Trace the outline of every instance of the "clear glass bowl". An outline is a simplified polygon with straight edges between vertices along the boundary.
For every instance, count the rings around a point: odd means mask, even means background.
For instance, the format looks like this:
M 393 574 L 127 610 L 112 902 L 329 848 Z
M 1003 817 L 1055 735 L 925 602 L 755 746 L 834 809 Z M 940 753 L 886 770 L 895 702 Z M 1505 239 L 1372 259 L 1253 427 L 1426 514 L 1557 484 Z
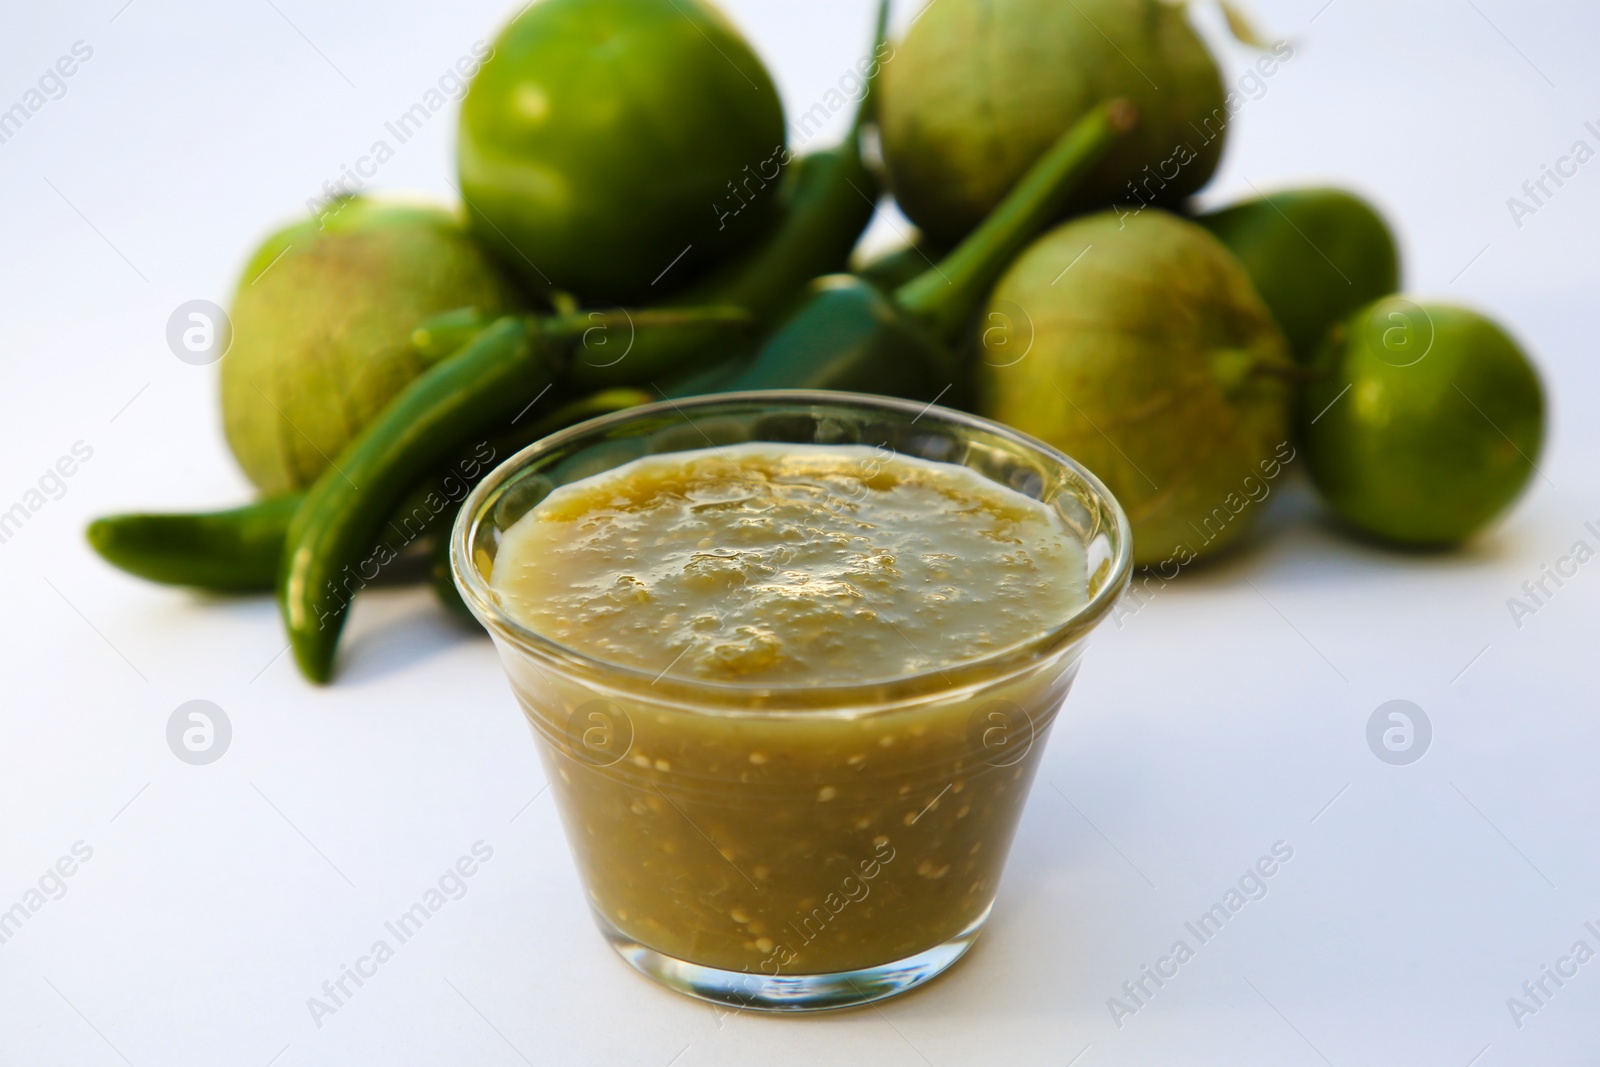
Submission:
M 462 597 L 494 637 L 514 692 L 533 729 L 598 925 L 615 949 L 639 970 L 678 991 L 735 1007 L 782 1011 L 846 1007 L 892 996 L 940 974 L 971 946 L 992 908 L 1002 869 L 1051 724 L 1076 674 L 1087 636 L 1108 613 L 1130 578 L 1131 544 L 1128 522 L 1107 488 L 1078 464 L 1036 440 L 994 423 L 938 407 L 843 393 L 771 392 L 719 395 L 647 406 L 598 419 L 546 438 L 496 468 L 468 499 L 452 534 L 451 562 Z M 1089 562 L 1089 603 L 1064 623 L 982 659 L 866 685 L 759 686 L 704 682 L 602 662 L 529 631 L 503 610 L 489 584 L 501 535 L 554 489 L 645 456 L 748 442 L 861 445 L 968 468 L 1050 506 L 1081 539 Z

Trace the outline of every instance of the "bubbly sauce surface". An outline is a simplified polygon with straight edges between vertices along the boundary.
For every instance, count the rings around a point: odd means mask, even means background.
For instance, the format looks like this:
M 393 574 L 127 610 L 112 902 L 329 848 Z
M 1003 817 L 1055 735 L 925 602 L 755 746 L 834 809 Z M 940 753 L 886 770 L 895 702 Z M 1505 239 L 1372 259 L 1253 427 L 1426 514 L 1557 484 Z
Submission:
M 1087 565 L 1083 545 L 1049 507 L 962 467 L 916 459 L 870 447 L 757 443 L 647 457 L 558 489 L 503 534 L 490 583 L 508 614 L 537 633 L 597 659 L 671 677 L 742 684 L 835 685 L 883 681 L 972 661 L 1016 645 L 1067 620 L 1087 602 Z

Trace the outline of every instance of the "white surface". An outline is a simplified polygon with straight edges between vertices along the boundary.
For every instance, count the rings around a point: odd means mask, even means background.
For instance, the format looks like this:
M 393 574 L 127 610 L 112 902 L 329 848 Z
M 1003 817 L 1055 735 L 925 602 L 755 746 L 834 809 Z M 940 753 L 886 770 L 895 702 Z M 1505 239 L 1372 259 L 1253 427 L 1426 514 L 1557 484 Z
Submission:
M 1258 20 L 1299 47 L 1239 118 L 1217 197 L 1304 177 L 1339 177 L 1375 195 L 1401 221 L 1412 289 L 1474 301 L 1506 319 L 1536 352 L 1553 390 L 1555 435 L 1539 483 L 1510 521 L 1467 553 L 1431 560 L 1384 554 L 1336 538 L 1296 488 L 1276 496 L 1273 540 L 1169 589 L 1136 616 L 1101 633 L 1047 755 L 989 931 L 971 957 L 933 987 L 877 1010 L 796 1021 L 723 1014 L 655 988 L 612 956 L 592 929 L 531 744 L 487 642 L 453 628 L 420 592 L 370 594 L 358 604 L 338 685 L 316 690 L 296 678 L 268 602 L 209 603 L 136 583 L 99 564 L 80 540 L 87 518 L 116 509 L 224 504 L 246 494 L 217 430 L 215 369 L 180 364 L 162 339 L 170 310 L 196 296 L 224 301 L 247 250 L 271 221 L 292 215 L 506 13 L 498 2 L 335 5 L 101 0 L 13 9 L 0 40 L 0 108 L 81 38 L 95 55 L 0 153 L 5 225 L 0 326 L 0 505 L 8 506 L 79 439 L 94 456 L 1 552 L 4 744 L 0 746 L 0 909 L 81 839 L 94 855 L 0 952 L 0 1063 L 34 1065 L 676 1064 L 1255 1064 L 1559 1065 L 1591 1062 L 1600 1041 L 1600 961 L 1591 962 L 1519 1030 L 1505 1002 L 1600 921 L 1596 704 L 1600 563 L 1588 565 L 1519 631 L 1505 603 L 1600 518 L 1593 331 L 1600 223 L 1600 162 L 1590 164 L 1518 231 L 1504 202 L 1600 119 L 1599 17 L 1591 5 L 1503 0 L 1255 0 Z M 863 48 L 868 0 L 730 3 L 771 62 L 794 112 L 820 96 Z M 1138 1014 L 1116 1028 L 1105 1003 L 1278 840 L 1295 859 Z M 479 839 L 495 852 L 454 901 L 319 1030 L 305 1003 Z M 1421 763 L 1391 768 L 1366 749 L 1366 718 L 1392 697 L 1423 705 L 1437 736 Z M 235 735 L 220 763 L 193 768 L 172 757 L 163 730 L 176 705 L 198 697 L 225 707 Z M 453 117 L 442 114 L 386 166 L 375 184 L 449 193 Z M 1231 47 L 1225 65 L 1238 76 L 1251 56 Z

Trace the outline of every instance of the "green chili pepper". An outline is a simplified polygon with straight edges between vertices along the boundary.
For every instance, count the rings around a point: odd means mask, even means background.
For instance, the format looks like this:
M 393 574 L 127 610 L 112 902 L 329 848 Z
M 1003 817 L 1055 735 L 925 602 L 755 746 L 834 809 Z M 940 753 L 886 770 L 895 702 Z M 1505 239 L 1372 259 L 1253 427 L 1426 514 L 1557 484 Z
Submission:
M 1258 291 L 1286 335 L 1297 361 L 1309 365 L 1331 328 L 1374 300 L 1400 289 L 1400 257 L 1393 234 L 1377 209 L 1357 196 L 1337 189 L 1309 188 L 1270 194 L 1202 215 L 1194 219 L 1225 243 L 1245 267 Z
M 940 399 L 959 405 L 967 399 L 966 373 L 953 349 L 986 293 L 1017 254 L 1058 211 L 1080 181 L 1136 123 L 1136 109 L 1124 99 L 1100 104 L 1058 140 L 977 230 L 940 263 L 889 295 L 859 277 L 845 274 L 819 278 L 811 284 L 806 302 L 767 340 L 750 365 L 719 391 L 795 388 L 878 392 L 924 400 Z
M 428 581 L 438 603 L 457 621 L 473 629 L 482 629 L 481 625 L 465 603 L 455 583 L 450 561 L 450 538 L 440 538 L 433 545 L 429 557 Z
M 727 384 L 743 373 L 749 362 L 749 355 L 745 354 L 668 379 L 657 386 L 657 398 L 685 398 L 725 391 Z
M 920 237 L 908 245 L 883 254 L 867 262 L 853 273 L 890 293 L 920 276 L 947 254 L 948 250 L 939 247 Z
M 362 556 L 377 539 L 384 521 L 420 472 L 434 468 L 464 442 L 498 432 L 553 386 L 564 358 L 596 328 L 614 328 L 617 322 L 595 313 L 541 319 L 504 318 L 488 327 L 461 351 L 416 378 L 350 445 L 311 488 L 290 524 L 278 589 L 281 607 L 296 659 L 306 677 L 319 682 L 329 679 L 339 634 L 352 596 L 369 582 L 393 551 L 381 543 L 371 556 Z M 705 308 L 631 313 L 630 321 L 640 329 L 697 329 L 708 324 L 744 324 L 749 314 L 738 308 Z
M 411 348 L 428 364 L 436 363 L 458 352 L 494 319 L 473 305 L 438 313 L 425 319 L 413 329 L 410 338 Z
M 567 369 L 565 385 L 574 392 L 617 387 L 655 386 L 658 381 L 683 378 L 752 353 L 755 338 L 798 303 L 812 279 L 846 268 L 850 254 L 875 212 L 881 184 L 860 154 L 862 133 L 873 113 L 877 80 L 887 46 L 887 2 L 880 8 L 873 65 L 852 128 L 840 146 L 796 158 L 785 168 L 777 194 L 782 222 L 757 250 L 717 270 L 660 306 L 660 310 L 704 306 L 729 306 L 747 309 L 755 328 L 746 344 L 731 343 L 727 333 L 714 328 L 645 332 L 620 327 L 602 343 L 588 344 Z M 412 345 L 429 358 L 458 347 L 489 322 L 473 309 L 460 309 L 426 319 L 413 334 Z
M 496 458 L 492 462 L 502 462 L 522 449 L 550 434 L 593 418 L 649 403 L 656 397 L 635 389 L 616 389 L 604 391 L 568 404 L 538 422 L 531 431 L 506 433 L 491 443 Z M 429 554 L 428 581 L 439 603 L 457 619 L 477 629 L 480 625 L 460 596 L 450 568 L 448 535 L 434 538 Z M 458 508 L 451 508 L 451 526 Z
M 490 326 L 460 352 L 438 364 L 408 385 L 375 420 L 360 432 L 332 466 L 312 485 L 289 527 L 279 588 L 280 603 L 297 663 L 308 678 L 322 683 L 330 678 L 333 657 L 351 597 L 371 580 L 388 557 L 383 547 L 367 558 L 385 520 L 419 473 L 443 461 L 453 448 L 487 423 L 511 415 L 555 382 L 558 358 L 555 344 L 520 318 L 507 317 Z
M 509 458 L 512 454 L 557 431 L 598 417 L 650 403 L 657 398 L 642 390 L 623 388 L 602 391 L 569 403 L 537 422 L 533 431 L 527 434 L 509 433 L 496 440 L 505 447 L 503 458 Z
M 87 537 L 93 549 L 109 562 L 123 570 L 152 582 L 200 588 L 223 593 L 248 593 L 272 590 L 281 559 L 285 533 L 303 494 L 293 493 L 235 509 L 203 514 L 129 514 L 98 519 L 88 526 Z
M 224 511 L 198 514 L 129 514 L 98 519 L 88 527 L 88 540 L 101 557 L 124 571 L 153 582 L 231 594 L 266 593 L 275 589 L 289 526 L 305 494 L 296 492 Z M 461 451 L 450 462 L 413 486 L 382 528 L 379 543 L 387 543 L 393 552 L 422 539 L 445 540 L 435 536 L 454 521 L 457 505 L 490 467 L 546 435 L 593 417 L 650 402 L 652 396 L 637 390 L 611 390 L 574 402 L 541 419 Z
M 861 136 L 873 113 L 878 76 L 886 50 L 888 3 L 880 7 L 873 61 L 851 130 L 840 147 L 797 158 L 784 177 L 782 221 L 773 235 L 753 253 L 713 273 L 674 298 L 667 306 L 728 305 L 748 309 L 761 333 L 794 308 L 813 278 L 845 269 L 850 253 L 874 215 L 880 190 L 877 178 L 861 157 Z M 712 334 L 687 331 L 636 338 L 627 352 L 583 353 L 568 370 L 568 381 L 579 390 L 612 386 L 649 386 L 667 376 L 684 374 L 750 351 L 731 351 Z

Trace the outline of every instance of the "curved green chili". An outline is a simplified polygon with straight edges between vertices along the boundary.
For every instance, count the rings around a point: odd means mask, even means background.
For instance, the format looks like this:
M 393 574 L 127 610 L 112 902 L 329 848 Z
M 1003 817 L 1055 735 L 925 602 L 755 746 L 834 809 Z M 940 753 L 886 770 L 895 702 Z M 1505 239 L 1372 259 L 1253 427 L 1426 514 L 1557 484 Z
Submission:
M 554 383 L 557 368 L 554 346 L 520 319 L 509 317 L 496 321 L 463 349 L 415 379 L 355 439 L 311 487 L 289 526 L 279 590 L 280 604 L 296 661 L 307 678 L 324 683 L 331 675 L 334 654 L 352 595 L 369 583 L 389 557 L 384 545 L 368 556 L 386 518 L 420 472 L 443 461 L 453 448 L 485 424 L 513 414 Z
M 227 510 L 208 513 L 128 514 L 97 519 L 87 528 L 88 541 L 101 557 L 123 571 L 152 582 L 229 594 L 271 593 L 276 587 L 289 526 L 305 494 L 297 492 Z M 460 451 L 451 461 L 414 485 L 380 530 L 380 539 L 394 547 L 391 535 L 399 538 L 402 546 L 423 538 L 434 538 L 453 521 L 460 502 L 488 469 L 548 434 L 594 417 L 650 402 L 654 398 L 638 389 L 609 390 L 573 402 L 536 421 Z
M 429 553 L 428 581 L 437 601 L 446 612 L 458 621 L 474 629 L 481 629 L 481 625 L 463 600 L 455 583 L 450 560 L 450 545 L 448 537 L 436 541 Z
M 499 463 L 549 434 L 590 419 L 650 403 L 656 398 L 640 390 L 630 389 L 614 389 L 601 392 L 568 404 L 539 422 L 531 432 L 509 433 L 492 442 Z M 480 625 L 461 597 L 455 585 L 449 561 L 449 537 L 435 537 L 429 553 L 428 581 L 440 605 L 459 620 L 476 629 Z M 452 509 L 451 525 L 457 509 Z
M 426 318 L 412 330 L 409 340 L 412 349 L 428 364 L 436 363 L 456 353 L 493 321 L 475 306 L 469 306 L 437 313 Z
M 611 330 L 621 325 L 614 316 L 586 313 L 545 319 L 504 318 L 489 326 L 461 351 L 439 363 L 409 384 L 310 488 L 288 531 L 279 586 L 280 604 L 297 663 L 308 678 L 322 683 L 331 676 L 334 653 L 350 601 L 394 553 L 379 537 L 385 519 L 420 473 L 438 465 L 464 443 L 505 432 L 553 386 L 566 352 L 585 342 L 595 330 Z M 700 308 L 624 313 L 630 326 L 643 332 L 745 324 L 749 313 L 737 308 Z
M 295 493 L 233 509 L 203 514 L 128 514 L 97 519 L 88 526 L 87 537 L 94 550 L 110 563 L 127 572 L 156 583 L 194 587 L 224 593 L 252 593 L 272 590 L 281 560 L 285 534 L 303 495 Z

